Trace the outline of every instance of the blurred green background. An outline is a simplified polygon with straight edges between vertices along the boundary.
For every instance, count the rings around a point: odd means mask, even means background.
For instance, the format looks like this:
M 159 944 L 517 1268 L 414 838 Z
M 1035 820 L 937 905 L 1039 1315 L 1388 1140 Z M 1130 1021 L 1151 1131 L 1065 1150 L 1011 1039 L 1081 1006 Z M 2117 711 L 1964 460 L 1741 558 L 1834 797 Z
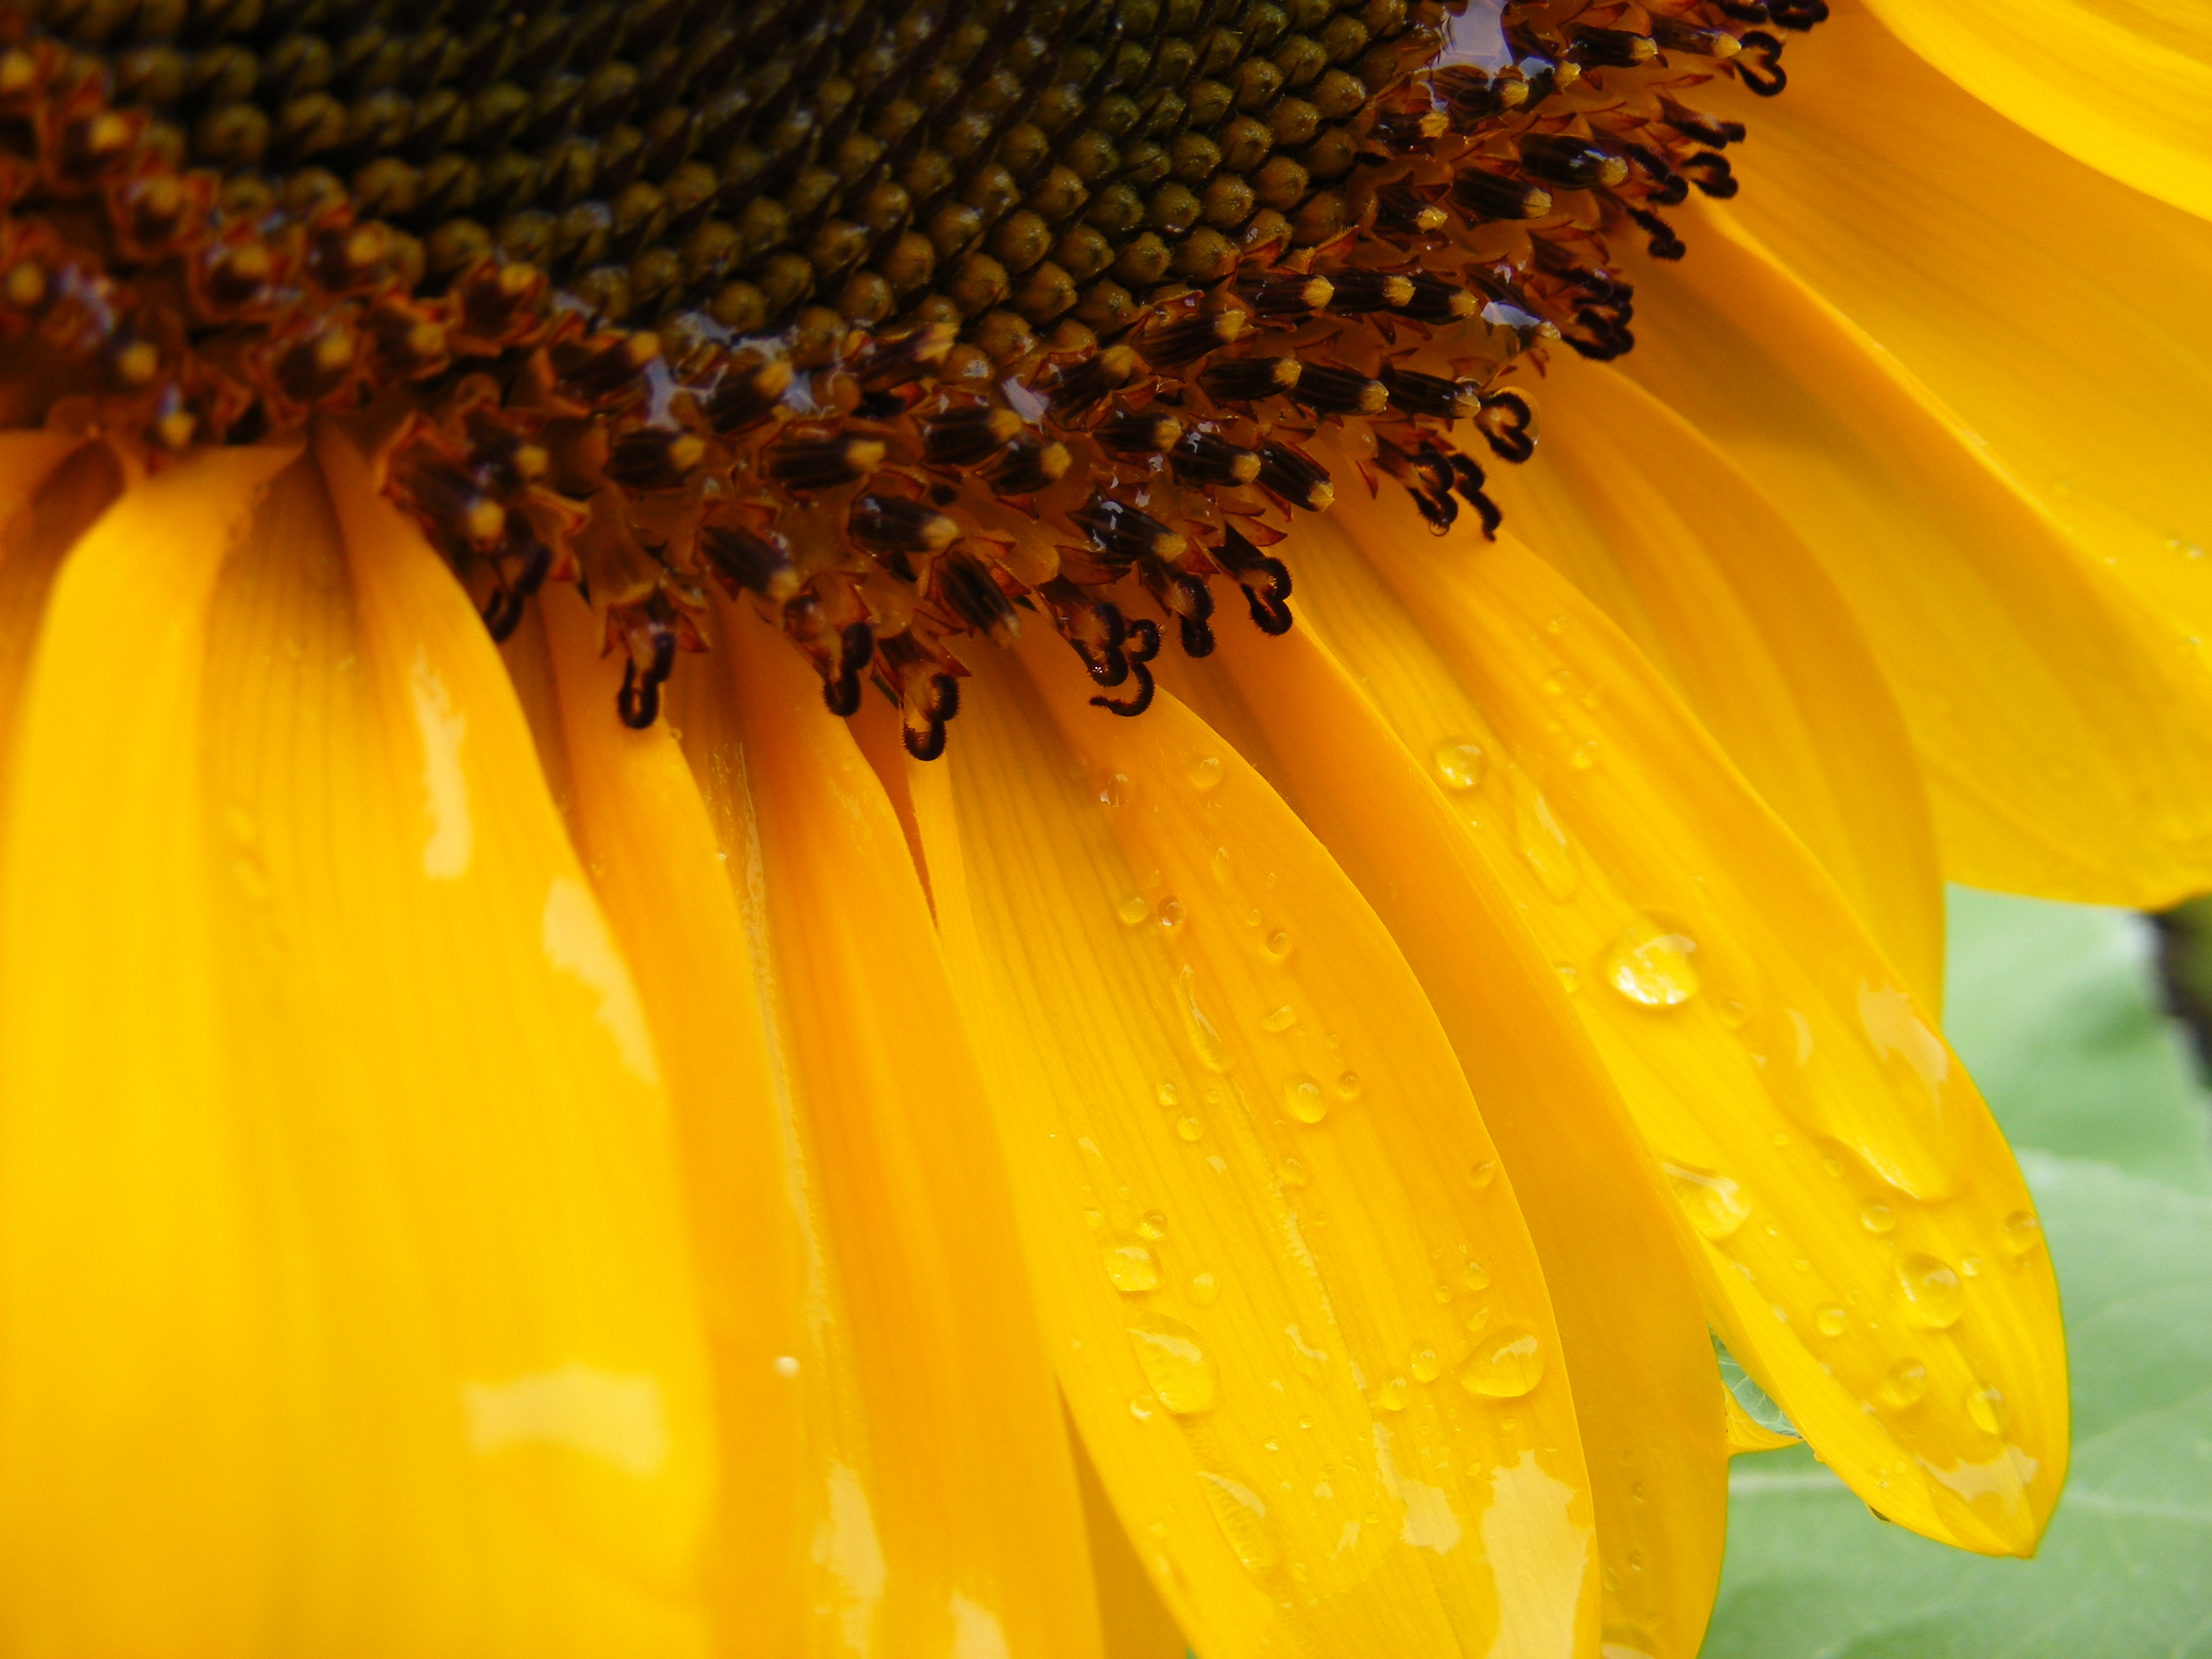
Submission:
M 1946 1029 L 2011 1140 L 2038 1203 L 2063 1298 L 2071 1365 L 2074 1446 L 2069 1482 L 2035 1560 L 1988 1560 L 1948 1550 L 1879 1521 L 1802 1447 L 1735 1459 L 1723 1580 L 1702 1659 L 2212 1659 L 2212 1113 L 2185 1034 L 2160 1012 L 2150 925 L 2140 916 L 1953 890 Z

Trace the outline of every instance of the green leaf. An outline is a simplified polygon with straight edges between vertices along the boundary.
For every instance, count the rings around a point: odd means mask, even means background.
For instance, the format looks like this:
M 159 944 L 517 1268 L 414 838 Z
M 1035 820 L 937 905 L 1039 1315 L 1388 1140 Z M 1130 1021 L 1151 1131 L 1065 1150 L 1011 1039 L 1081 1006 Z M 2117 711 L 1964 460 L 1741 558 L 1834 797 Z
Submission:
M 2012 1139 L 2037 1202 L 2066 1305 L 2075 1436 L 2070 1479 L 2038 1558 L 2029 1562 L 1984 1559 L 1950 1550 L 1879 1522 L 1802 1447 L 1735 1460 L 1728 1555 L 1706 1659 L 2212 1659 L 2212 1170 L 2205 1095 L 2191 1082 L 2183 1047 L 2155 1008 L 2140 918 L 1954 890 L 1948 1030 Z

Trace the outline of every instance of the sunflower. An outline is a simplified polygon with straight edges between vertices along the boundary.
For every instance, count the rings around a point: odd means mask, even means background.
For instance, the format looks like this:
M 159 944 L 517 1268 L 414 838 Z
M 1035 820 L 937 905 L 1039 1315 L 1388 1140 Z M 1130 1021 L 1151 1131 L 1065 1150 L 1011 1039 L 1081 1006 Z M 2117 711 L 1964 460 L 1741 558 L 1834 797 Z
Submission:
M 2163 903 L 2212 885 L 2201 402 L 2212 367 L 2202 29 L 2171 15 L 1942 1 L 1775 0 L 541 0 L 490 15 L 437 0 L 13 0 L 0 27 L 0 1645 L 33 1653 L 1121 1655 L 1406 1652 L 1689 1659 L 1713 1595 L 1730 1451 L 1773 1442 L 1721 1385 L 1716 1343 L 1879 1515 L 1971 1551 L 2031 1553 L 2065 1475 L 2068 1407 L 2056 1288 L 2020 1174 L 1937 1025 L 1942 878 L 2102 902 Z

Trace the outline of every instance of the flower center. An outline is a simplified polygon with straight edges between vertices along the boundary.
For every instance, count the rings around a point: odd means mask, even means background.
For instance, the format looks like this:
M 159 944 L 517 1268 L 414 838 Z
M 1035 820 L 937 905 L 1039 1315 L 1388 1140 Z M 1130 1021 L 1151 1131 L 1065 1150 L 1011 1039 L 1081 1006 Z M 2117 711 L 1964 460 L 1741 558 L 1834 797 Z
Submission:
M 1688 192 L 1734 193 L 1724 147 L 1744 133 L 1681 100 L 1715 75 L 1779 91 L 1779 37 L 1826 15 L 1820 0 L 538 0 L 490 17 L 438 0 L 21 0 L 0 37 L 0 421 L 77 426 L 160 453 L 282 433 L 319 410 L 404 422 L 390 483 L 505 635 L 546 579 L 582 579 L 629 659 L 621 717 L 647 725 L 678 649 L 703 647 L 709 584 L 769 615 L 821 671 L 830 708 L 849 714 L 870 681 L 900 705 L 911 752 L 934 757 L 957 703 L 959 636 L 1040 622 L 1069 640 L 1115 713 L 1140 713 L 1165 624 L 1194 656 L 1212 649 L 1216 588 L 1234 587 L 1264 632 L 1288 629 L 1296 515 L 1328 507 L 1338 487 L 1312 453 L 1316 434 L 1407 489 L 1439 533 L 1470 507 L 1487 534 L 1498 520 L 1467 441 L 1516 462 L 1534 442 L 1516 365 L 1554 341 L 1601 359 L 1632 344 L 1623 251 L 1680 257 L 1662 212 Z

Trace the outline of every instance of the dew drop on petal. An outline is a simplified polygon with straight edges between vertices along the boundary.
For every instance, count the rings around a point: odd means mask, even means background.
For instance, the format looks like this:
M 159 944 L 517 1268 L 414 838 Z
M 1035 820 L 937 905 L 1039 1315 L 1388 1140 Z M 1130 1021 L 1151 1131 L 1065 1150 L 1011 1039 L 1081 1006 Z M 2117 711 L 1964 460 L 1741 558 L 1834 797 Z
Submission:
M 1817 1328 L 1825 1335 L 1832 1337 L 1841 1335 L 1847 1325 L 1846 1310 L 1838 1305 L 1821 1309 L 1816 1317 Z
M 1279 963 L 1287 957 L 1292 947 L 1292 937 L 1286 929 L 1278 928 L 1268 933 L 1262 946 L 1269 958 Z
M 1984 1383 L 1978 1386 L 1967 1397 L 1966 1403 L 1967 1413 L 1973 1423 L 1985 1433 L 1996 1436 L 2003 1431 L 1999 1408 L 2003 1396 L 1994 1386 Z
M 1629 1001 L 1652 1009 L 1680 1006 L 1698 994 L 1701 981 L 1690 957 L 1697 945 L 1685 934 L 1664 930 L 1647 919 L 1640 918 L 1623 932 L 1605 957 L 1601 969 L 1607 983 Z
M 1285 1108 L 1292 1117 L 1301 1123 L 1314 1124 L 1322 1121 L 1328 1110 L 1328 1101 L 1320 1084 L 1309 1075 L 1297 1073 L 1286 1080 L 1285 1090 Z
M 1884 1409 L 1901 1411 L 1917 1404 L 1925 1395 L 1928 1387 L 1927 1367 L 1919 1360 L 1910 1358 L 1899 1361 L 1888 1370 L 1876 1390 L 1877 1401 Z
M 1494 1398 L 1514 1398 L 1527 1395 L 1539 1384 L 1545 1369 L 1539 1340 L 1532 1333 L 1510 1327 L 1484 1340 L 1460 1373 L 1461 1384 L 1471 1393 Z
M 1480 1291 L 1488 1287 L 1491 1282 L 1491 1277 L 1485 1267 L 1479 1262 L 1469 1261 L 1462 1275 L 1462 1280 L 1467 1288 L 1472 1291 Z
M 1410 1368 L 1415 1379 L 1425 1383 L 1435 1381 L 1443 1370 L 1442 1361 L 1433 1346 L 1422 1346 L 1414 1350 L 1410 1358 Z
M 1194 761 L 1188 769 L 1187 775 L 1193 787 L 1202 791 L 1212 789 L 1221 782 L 1224 774 L 1223 763 L 1218 757 L 1208 756 Z
M 1141 1245 L 1133 1243 L 1105 1247 L 1101 1253 L 1106 1273 L 1117 1291 L 1130 1296 L 1155 1290 L 1161 1280 L 1158 1262 L 1151 1250 Z
M 1285 1158 L 1280 1166 L 1282 1179 L 1286 1186 L 1304 1188 L 1308 1183 L 1309 1175 L 1304 1164 L 1296 1158 Z
M 1192 1276 L 1188 1285 L 1188 1294 L 1193 1304 L 1200 1306 L 1211 1306 L 1218 1297 L 1218 1287 L 1215 1275 L 1211 1273 L 1201 1273 Z
M 1151 913 L 1151 905 L 1141 894 L 1132 893 L 1123 897 L 1118 904 L 1116 913 L 1120 921 L 1126 925 L 1133 927 L 1142 924 Z
M 1296 1024 L 1297 1017 L 1294 1009 L 1288 1004 L 1278 1007 L 1262 1018 L 1260 1023 L 1263 1030 L 1271 1033 L 1280 1033 Z
M 1391 1377 L 1378 1391 L 1376 1403 L 1381 1409 L 1395 1413 L 1404 1410 L 1407 1397 L 1407 1384 L 1402 1377 Z
M 1662 1164 L 1673 1194 L 1696 1230 L 1705 1239 L 1718 1242 L 1734 1235 L 1751 1212 L 1750 1200 L 1744 1197 L 1737 1182 L 1725 1176 L 1668 1162 Z
M 1432 762 L 1437 775 L 1446 787 L 1462 793 L 1475 788 L 1482 780 L 1485 761 L 1482 749 L 1474 743 L 1455 738 L 1438 743 L 1432 752 Z
M 1202 1469 L 1196 1475 L 1215 1518 L 1241 1564 L 1255 1577 L 1263 1578 L 1272 1572 L 1279 1559 L 1279 1546 L 1264 1501 L 1244 1483 Z
M 1179 1103 L 1179 1093 L 1174 1084 L 1164 1081 L 1157 1086 L 1156 1097 L 1159 1105 L 1164 1109 L 1173 1109 Z
M 1198 1334 L 1187 1325 L 1163 1316 L 1152 1316 L 1124 1327 L 1152 1392 L 1166 1409 L 1179 1415 L 1194 1415 L 1212 1409 L 1218 1401 L 1218 1382 L 1213 1362 L 1206 1352 Z
M 2002 1224 L 2006 1249 L 2015 1257 L 2023 1257 L 2033 1253 L 2041 1243 L 2041 1229 L 2037 1216 L 2023 1209 L 2008 1215 Z
M 1179 899 L 1171 895 L 1162 899 L 1158 905 L 1156 914 L 1159 924 L 1164 930 L 1172 931 L 1179 927 L 1184 920 L 1185 909 Z
M 1157 1242 L 1166 1236 L 1166 1218 L 1163 1211 L 1152 1210 L 1145 1212 L 1139 1221 L 1135 1230 L 1140 1237 Z
M 1496 1176 L 1497 1165 L 1494 1160 L 1486 1160 L 1471 1166 L 1469 1173 L 1472 1183 L 1477 1190 L 1486 1189 L 1491 1185 Z
M 1128 1409 L 1132 1417 L 1139 1421 L 1150 1421 L 1155 1415 L 1159 1403 L 1151 1395 L 1139 1395 L 1132 1398 L 1128 1403 Z
M 1571 995 L 1578 988 L 1579 972 L 1572 964 L 1559 963 L 1555 965 L 1555 972 L 1564 989 Z
M 1875 1234 L 1886 1234 L 1893 1231 L 1897 1224 L 1895 1213 L 1890 1206 L 1878 1200 L 1869 1200 L 1861 1206 L 1860 1220 L 1866 1230 Z
M 1348 1070 L 1340 1073 L 1335 1081 L 1335 1089 L 1340 1097 L 1348 1101 L 1358 1098 L 1362 1091 L 1362 1080 L 1357 1073 Z
M 1564 829 L 1559 824 L 1543 795 L 1531 788 L 1516 792 L 1515 817 L 1516 837 L 1522 853 L 1535 872 L 1547 896 L 1561 902 L 1572 897 L 1579 884 L 1580 871 Z
M 1173 983 L 1187 1034 L 1199 1059 L 1208 1070 L 1225 1073 L 1234 1061 L 1214 1023 L 1198 1005 L 1194 969 L 1187 964 L 1181 969 Z
M 1195 1142 L 1202 1138 L 1204 1132 L 1203 1121 L 1194 1115 L 1186 1115 L 1178 1121 L 1176 1127 L 1177 1134 L 1187 1142 Z
M 1906 1299 L 1907 1314 L 1911 1322 L 1927 1328 L 1946 1328 L 1956 1322 L 1963 1308 L 1963 1289 L 1958 1274 L 1949 1264 L 1928 1255 L 1913 1253 L 1898 1263 L 1897 1276 Z

